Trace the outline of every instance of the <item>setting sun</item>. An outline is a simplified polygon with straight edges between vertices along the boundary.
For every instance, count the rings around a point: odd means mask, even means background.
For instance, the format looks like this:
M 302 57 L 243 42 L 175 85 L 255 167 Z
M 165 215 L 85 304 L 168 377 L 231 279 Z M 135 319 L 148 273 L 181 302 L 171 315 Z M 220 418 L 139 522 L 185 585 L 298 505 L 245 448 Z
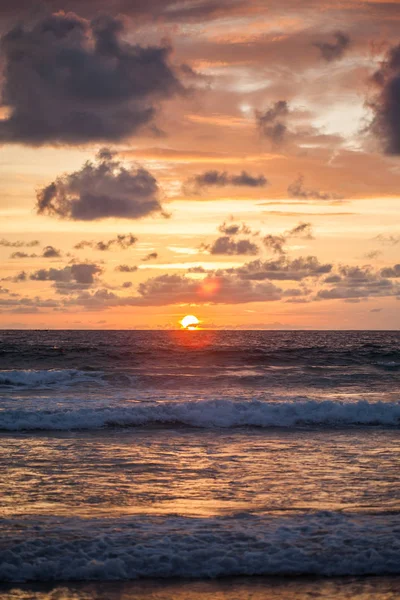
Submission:
M 198 328 L 198 326 L 200 323 L 199 319 L 193 315 L 188 315 L 184 317 L 183 317 L 180 323 L 183 329 L 193 330 Z

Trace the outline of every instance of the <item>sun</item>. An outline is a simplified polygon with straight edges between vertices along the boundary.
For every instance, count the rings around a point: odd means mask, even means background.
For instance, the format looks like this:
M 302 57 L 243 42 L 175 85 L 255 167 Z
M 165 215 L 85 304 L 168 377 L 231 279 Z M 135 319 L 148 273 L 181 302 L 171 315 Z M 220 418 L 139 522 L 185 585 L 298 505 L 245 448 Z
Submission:
M 199 319 L 196 316 L 192 315 L 187 315 L 179 322 L 181 325 L 183 330 L 184 329 L 189 330 L 193 330 L 198 329 L 198 326 L 200 323 Z

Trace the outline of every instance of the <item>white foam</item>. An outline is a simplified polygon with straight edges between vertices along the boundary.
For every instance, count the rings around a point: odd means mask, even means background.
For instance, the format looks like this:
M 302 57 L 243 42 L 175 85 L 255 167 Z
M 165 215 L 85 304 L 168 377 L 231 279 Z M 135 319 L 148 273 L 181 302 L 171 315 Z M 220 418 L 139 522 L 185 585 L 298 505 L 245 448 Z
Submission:
M 39 521 L 2 521 L 8 530 L 2 541 L 0 553 L 0 581 L 87 580 L 113 580 L 164 577 L 207 578 L 248 575 L 312 575 L 327 576 L 400 574 L 399 543 L 400 516 L 347 516 L 336 512 L 286 517 L 239 515 L 232 517 L 209 518 L 159 517 L 111 518 L 107 520 L 81 519 L 43 518 Z
M 235 401 L 227 399 L 194 401 L 153 403 L 141 402 L 111 407 L 103 406 L 83 408 L 81 403 L 77 408 L 51 408 L 47 405 L 46 410 L 4 410 L 0 412 L 0 430 L 53 430 L 94 429 L 106 427 L 117 427 L 140 426 L 153 424 L 174 425 L 178 424 L 196 427 L 209 428 L 216 427 L 227 428 L 248 426 L 263 427 L 344 426 L 379 426 L 398 427 L 400 423 L 400 402 L 375 402 L 362 401 L 347 403 L 336 401 L 317 401 L 313 400 L 280 402 L 246 401 Z
M 27 387 L 32 388 L 53 386 L 54 385 L 61 386 L 70 384 L 81 383 L 88 381 L 92 381 L 102 375 L 102 373 L 96 372 L 89 372 L 72 369 L 52 369 L 48 370 L 0 370 L 0 386 L 21 387 Z

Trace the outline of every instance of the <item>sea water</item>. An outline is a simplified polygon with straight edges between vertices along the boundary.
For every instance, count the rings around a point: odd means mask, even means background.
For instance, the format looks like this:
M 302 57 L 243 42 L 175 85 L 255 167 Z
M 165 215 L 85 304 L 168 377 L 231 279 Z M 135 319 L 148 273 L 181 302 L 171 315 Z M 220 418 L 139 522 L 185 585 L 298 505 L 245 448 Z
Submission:
M 0 333 L 0 582 L 0 597 L 20 599 L 103 598 L 271 598 L 400 598 L 400 397 L 400 332 L 221 332 L 215 331 L 139 332 L 7 331 Z

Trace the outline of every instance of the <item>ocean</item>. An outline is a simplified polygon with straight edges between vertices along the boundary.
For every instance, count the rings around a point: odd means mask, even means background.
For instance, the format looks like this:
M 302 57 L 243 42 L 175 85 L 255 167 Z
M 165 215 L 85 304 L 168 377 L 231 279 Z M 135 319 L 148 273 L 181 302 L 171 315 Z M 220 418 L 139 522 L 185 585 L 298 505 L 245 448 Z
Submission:
M 387 600 L 400 597 L 400 332 L 232 331 L 198 331 L 0 331 L 0 597 L 17 600 L 172 599 L 300 600 L 318 598 Z

